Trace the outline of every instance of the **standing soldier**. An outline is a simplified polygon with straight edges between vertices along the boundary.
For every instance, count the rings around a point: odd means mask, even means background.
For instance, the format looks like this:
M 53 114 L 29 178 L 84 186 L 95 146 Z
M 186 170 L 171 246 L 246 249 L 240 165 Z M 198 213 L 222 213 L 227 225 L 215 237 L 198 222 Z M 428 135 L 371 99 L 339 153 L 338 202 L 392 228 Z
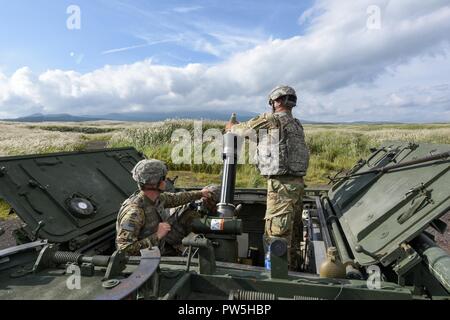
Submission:
M 123 251 L 128 255 L 140 255 L 140 250 L 157 246 L 159 247 L 164 255 L 164 239 L 171 230 L 171 225 L 166 222 L 168 217 L 164 209 L 177 207 L 191 202 L 197 200 L 203 199 L 206 201 L 211 197 L 210 190 L 206 188 L 200 191 L 196 191 L 179 193 L 165 193 L 165 181 L 168 170 L 164 162 L 157 160 L 142 160 L 132 170 L 133 178 L 138 184 L 140 191 L 134 194 L 124 202 L 119 212 L 116 225 L 117 236 L 116 239 L 116 245 L 118 249 Z
M 258 147 L 258 167 L 262 175 L 268 179 L 267 209 L 265 219 L 265 229 L 264 238 L 266 246 L 270 244 L 272 236 L 287 239 L 289 250 L 289 269 L 297 270 L 300 263 L 300 258 L 298 254 L 303 235 L 302 210 L 303 205 L 302 200 L 304 192 L 304 182 L 303 177 L 306 175 L 309 163 L 309 151 L 305 142 L 304 131 L 300 121 L 292 116 L 292 110 L 297 104 L 297 95 L 293 88 L 286 86 L 278 86 L 269 94 L 269 104 L 272 108 L 272 113 L 265 113 L 245 123 L 237 124 L 230 121 L 225 129 L 240 136 L 248 136 L 248 132 L 252 130 L 258 131 L 263 129 L 268 131 L 266 139 L 259 140 Z M 275 136 L 277 142 L 275 152 L 272 145 L 268 152 L 267 145 L 261 140 L 273 139 Z

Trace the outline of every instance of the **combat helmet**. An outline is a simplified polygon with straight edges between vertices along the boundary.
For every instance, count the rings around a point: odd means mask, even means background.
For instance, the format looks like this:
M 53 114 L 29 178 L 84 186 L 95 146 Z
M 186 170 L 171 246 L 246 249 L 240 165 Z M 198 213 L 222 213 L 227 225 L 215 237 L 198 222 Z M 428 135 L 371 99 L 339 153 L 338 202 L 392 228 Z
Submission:
M 284 85 L 280 85 L 273 89 L 269 95 L 269 106 L 273 106 L 274 101 L 280 98 L 285 97 L 285 99 L 284 104 L 288 107 L 292 107 L 290 108 L 296 107 L 297 103 L 297 96 L 296 92 L 292 87 Z
M 162 181 L 164 181 L 168 172 L 167 167 L 165 163 L 159 160 L 153 159 L 148 160 L 143 160 L 136 164 L 131 173 L 132 173 L 133 178 L 138 184 L 141 188 L 146 185 L 158 185 Z

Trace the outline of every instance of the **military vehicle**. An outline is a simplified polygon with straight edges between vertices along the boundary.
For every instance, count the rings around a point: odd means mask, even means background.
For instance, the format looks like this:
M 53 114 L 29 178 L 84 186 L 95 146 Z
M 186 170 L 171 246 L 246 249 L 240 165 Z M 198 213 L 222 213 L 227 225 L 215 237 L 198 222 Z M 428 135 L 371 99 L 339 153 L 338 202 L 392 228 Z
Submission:
M 143 250 L 140 257 L 128 257 L 114 247 L 116 216 L 121 203 L 137 189 L 129 171 L 144 157 L 132 148 L 0 158 L 0 197 L 9 203 L 26 225 L 16 232 L 19 245 L 0 251 L 0 299 L 79 299 L 114 300 L 118 299 L 259 300 L 387 299 L 450 299 L 450 256 L 434 242 L 430 227 L 443 234 L 447 226 L 439 219 L 450 210 L 450 146 L 393 142 L 373 150 L 368 159 L 359 161 L 351 171 L 333 176 L 330 188 L 306 190 L 303 215 L 304 237 L 301 248 L 301 269 L 295 272 L 288 271 L 287 246 L 283 239 L 276 239 L 265 249 L 262 242 L 266 197 L 266 191 L 259 189 L 235 189 L 235 137 L 229 134 L 225 138 L 221 201 L 216 216 L 206 215 L 194 222 L 194 232 L 182 240 L 186 253 L 178 257 L 162 257 L 158 248 Z

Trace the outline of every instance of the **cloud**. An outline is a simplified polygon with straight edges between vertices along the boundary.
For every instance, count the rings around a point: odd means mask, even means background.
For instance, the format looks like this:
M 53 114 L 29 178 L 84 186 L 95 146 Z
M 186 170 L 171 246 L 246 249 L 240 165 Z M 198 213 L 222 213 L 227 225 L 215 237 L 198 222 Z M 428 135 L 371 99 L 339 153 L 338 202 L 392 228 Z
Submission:
M 142 44 L 130 46 L 118 48 L 106 50 L 101 53 L 103 55 L 114 53 L 122 52 L 136 49 L 140 48 L 147 47 L 150 45 L 146 43 L 144 44 Z
M 121 52 L 128 51 L 141 48 L 147 47 L 158 44 L 173 42 L 175 42 L 179 39 L 166 39 L 164 40 L 154 41 L 150 41 L 146 43 L 130 46 L 112 49 L 106 50 L 101 53 L 103 55 Z
M 304 11 L 302 14 L 298 19 L 298 24 L 301 26 L 305 25 L 321 15 L 325 12 L 320 6 L 314 6 Z
M 146 9 L 141 6 L 136 6 L 128 2 L 124 2 L 116 0 L 111 0 L 107 3 L 113 6 L 132 15 L 134 19 L 139 20 L 139 27 L 131 32 L 134 37 L 142 40 L 147 44 L 151 45 L 168 42 L 172 42 L 176 49 L 180 49 L 184 51 L 188 50 L 214 56 L 215 58 L 224 59 L 235 53 L 250 49 L 268 38 L 260 28 L 247 28 L 225 24 L 220 21 L 212 19 L 208 13 L 202 15 L 196 12 L 206 8 L 199 6 L 176 7 L 170 10 L 158 11 L 150 8 Z M 115 53 L 140 48 L 140 45 L 130 47 L 126 46 L 117 49 L 105 50 L 108 53 Z M 164 52 L 164 56 L 175 52 Z M 143 44 L 144 47 L 148 46 Z
M 174 12 L 181 13 L 187 13 L 200 10 L 204 8 L 201 6 L 191 6 L 189 7 L 177 7 L 173 9 Z
M 216 109 L 266 111 L 266 95 L 271 88 L 280 83 L 290 84 L 297 88 L 301 95 L 300 116 L 313 120 L 336 121 L 371 120 L 420 121 L 449 121 L 450 107 L 450 62 L 450 8 L 446 0 L 421 1 L 415 0 L 382 1 L 366 0 L 349 2 L 320 0 L 298 20 L 307 28 L 303 35 L 284 39 L 252 40 L 244 35 L 211 32 L 210 38 L 201 38 L 185 33 L 183 39 L 202 50 L 220 56 L 224 50 L 230 54 L 217 64 L 190 64 L 180 67 L 160 65 L 148 60 L 120 66 L 109 66 L 84 74 L 71 71 L 51 70 L 37 76 L 27 68 L 19 69 L 9 77 L 0 73 L 0 114 L 22 115 L 38 109 L 44 112 L 69 112 L 75 114 L 95 114 L 136 110 L 150 111 L 201 110 Z M 367 6 L 379 5 L 381 16 L 381 28 L 375 30 L 368 28 Z M 252 48 L 237 52 L 236 47 L 242 47 L 242 42 Z

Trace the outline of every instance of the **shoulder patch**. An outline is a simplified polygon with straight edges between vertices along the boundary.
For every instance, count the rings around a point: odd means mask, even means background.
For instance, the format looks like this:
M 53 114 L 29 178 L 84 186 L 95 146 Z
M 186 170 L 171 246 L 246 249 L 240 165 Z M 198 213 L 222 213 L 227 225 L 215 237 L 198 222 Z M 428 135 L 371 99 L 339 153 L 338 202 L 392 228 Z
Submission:
M 128 231 L 133 233 L 134 231 L 135 233 L 136 228 L 136 224 L 131 221 L 125 221 L 124 223 L 120 225 L 120 228 L 123 230 Z

